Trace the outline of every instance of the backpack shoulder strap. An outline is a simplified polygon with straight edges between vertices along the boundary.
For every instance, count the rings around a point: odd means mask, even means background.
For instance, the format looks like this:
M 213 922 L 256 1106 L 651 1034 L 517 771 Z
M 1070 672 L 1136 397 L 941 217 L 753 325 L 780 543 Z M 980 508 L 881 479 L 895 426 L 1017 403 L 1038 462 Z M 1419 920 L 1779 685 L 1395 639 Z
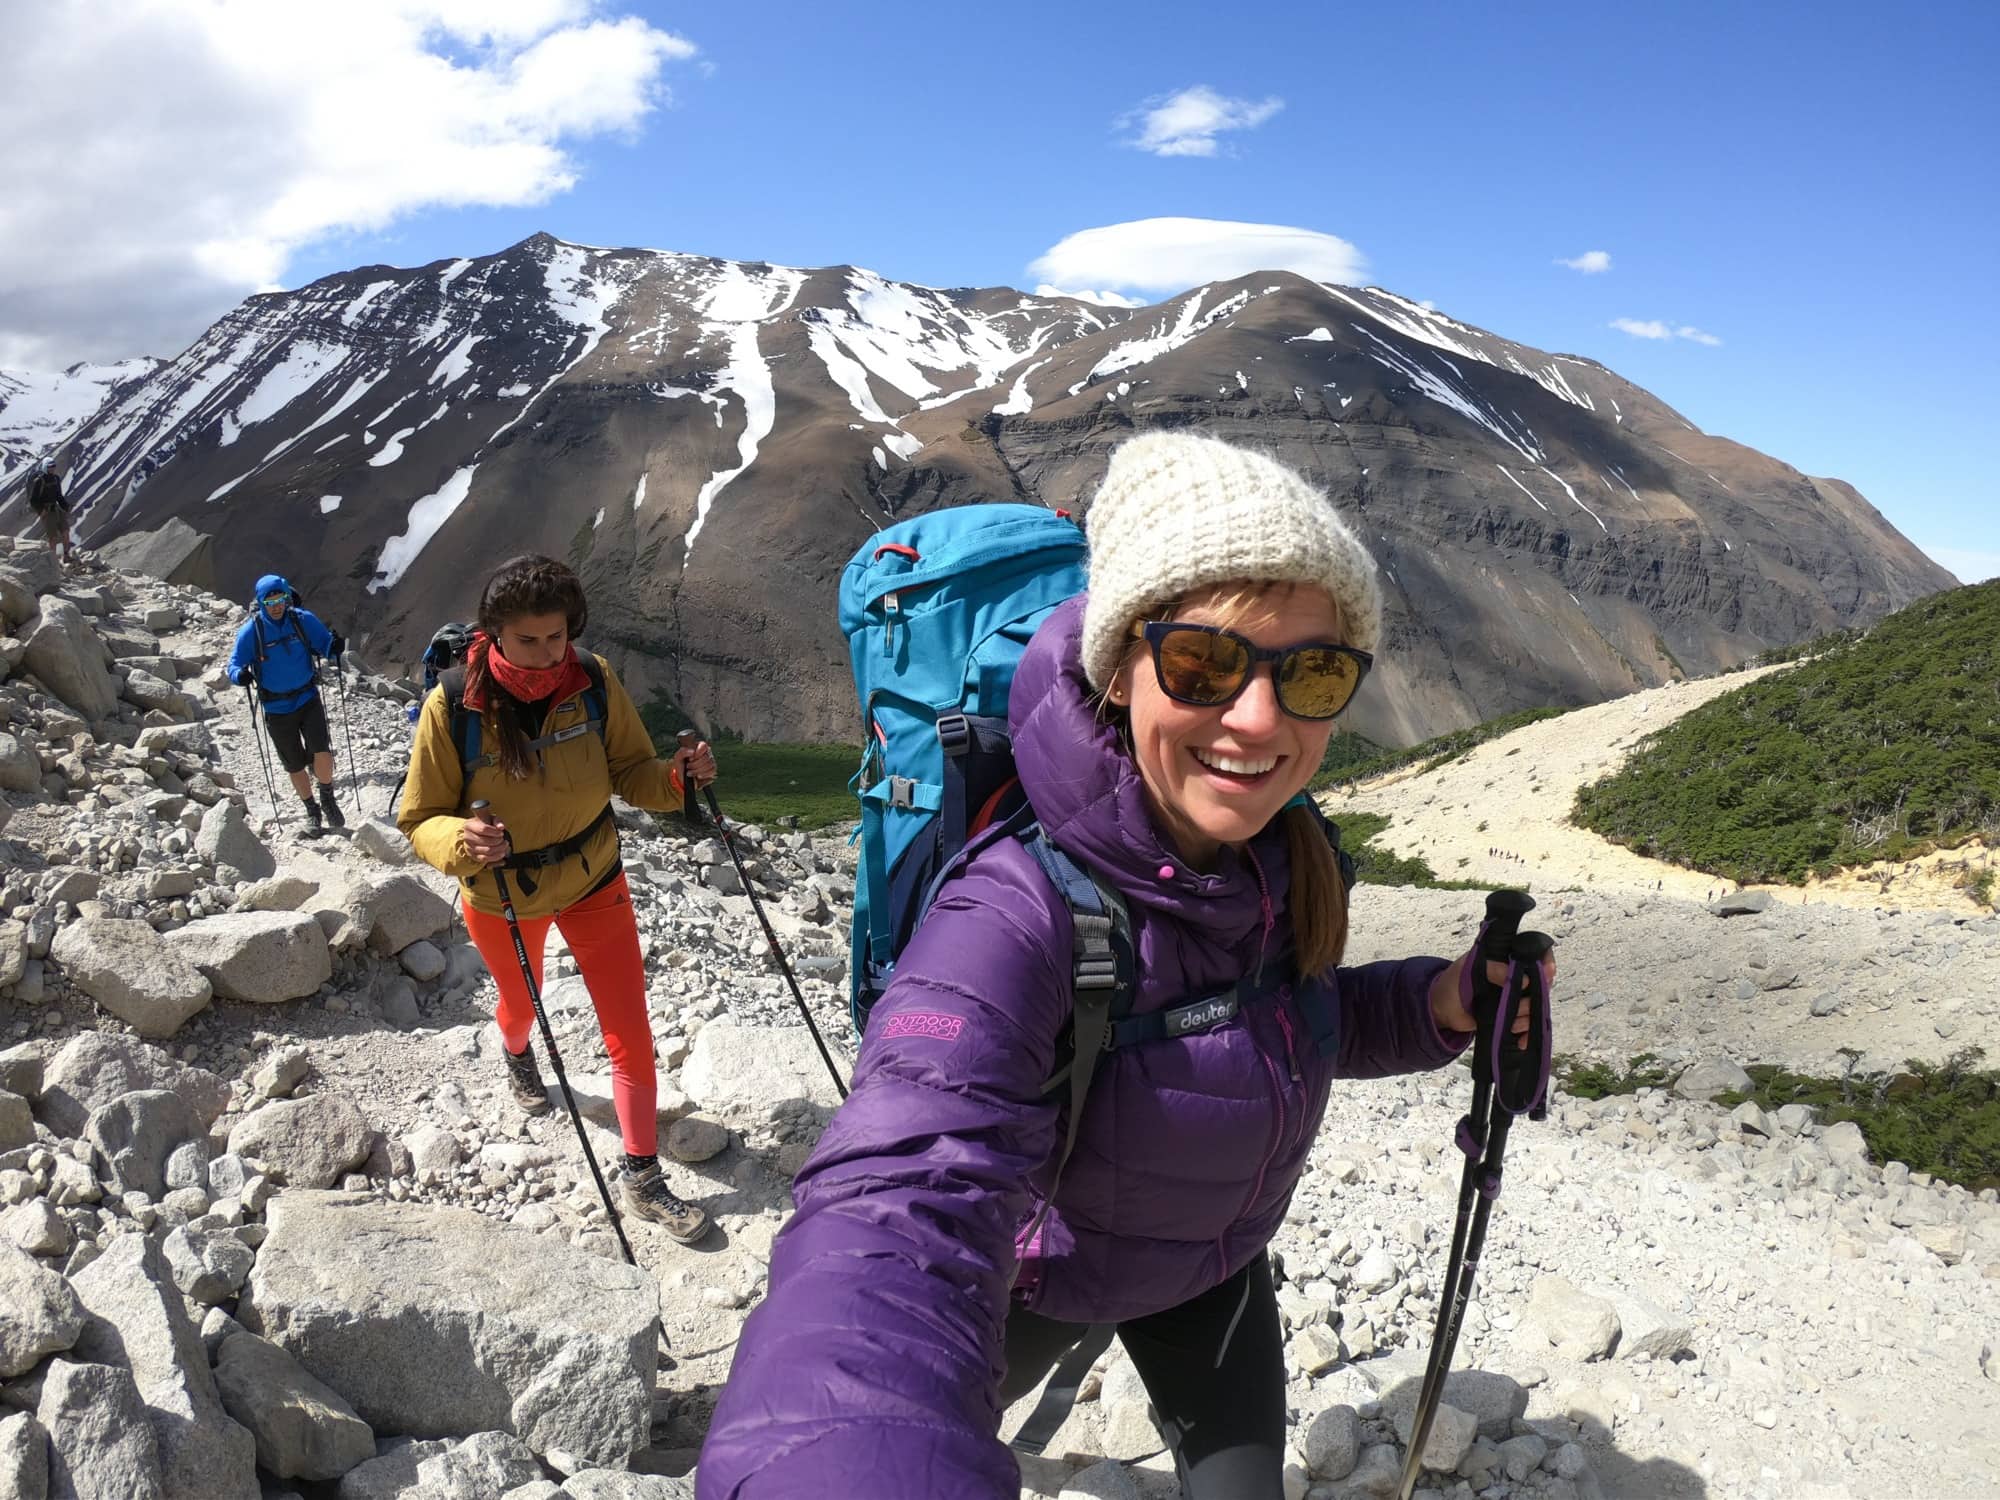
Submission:
M 1135 965 L 1128 910 L 1120 894 L 1095 878 L 1049 840 L 1038 823 L 1031 823 L 1017 835 L 1068 906 L 1072 919 L 1072 1047 L 1070 1059 L 1042 1087 L 1045 1096 L 1068 1084 L 1068 1121 L 1048 1193 L 1020 1242 L 1033 1242 L 1060 1186 L 1060 1179 L 1077 1140 L 1089 1088 L 1115 1019 L 1131 1008 L 1135 985 Z
M 481 754 L 481 715 L 471 710 L 464 702 L 465 682 L 465 668 L 460 664 L 438 675 L 438 684 L 445 692 L 449 713 L 452 739 L 458 751 L 462 775 L 468 779 Z
M 583 695 L 588 723 L 602 742 L 607 742 L 608 706 L 608 693 L 604 666 L 596 654 L 584 649 L 576 654 L 591 683 Z

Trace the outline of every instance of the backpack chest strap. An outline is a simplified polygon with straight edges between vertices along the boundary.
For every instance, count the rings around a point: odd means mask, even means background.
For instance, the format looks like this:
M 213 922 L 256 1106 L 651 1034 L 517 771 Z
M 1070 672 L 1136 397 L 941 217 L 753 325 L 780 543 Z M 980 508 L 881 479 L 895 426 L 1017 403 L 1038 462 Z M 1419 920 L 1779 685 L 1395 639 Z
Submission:
M 1215 1028 L 1234 1018 L 1242 1007 L 1244 986 L 1240 984 L 1218 994 L 1173 1007 L 1121 1019 L 1111 1025 L 1104 1046 L 1109 1050 L 1161 1040 L 1174 1039 Z

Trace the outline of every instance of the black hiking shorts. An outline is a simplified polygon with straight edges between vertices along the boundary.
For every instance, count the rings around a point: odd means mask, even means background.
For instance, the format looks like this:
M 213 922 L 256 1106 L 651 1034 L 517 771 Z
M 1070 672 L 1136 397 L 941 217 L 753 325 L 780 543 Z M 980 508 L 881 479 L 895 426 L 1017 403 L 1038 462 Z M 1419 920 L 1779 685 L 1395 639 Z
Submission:
M 313 755 L 332 752 L 330 730 L 321 700 L 315 697 L 301 708 L 282 714 L 265 714 L 270 739 L 286 772 L 293 773 L 306 769 Z

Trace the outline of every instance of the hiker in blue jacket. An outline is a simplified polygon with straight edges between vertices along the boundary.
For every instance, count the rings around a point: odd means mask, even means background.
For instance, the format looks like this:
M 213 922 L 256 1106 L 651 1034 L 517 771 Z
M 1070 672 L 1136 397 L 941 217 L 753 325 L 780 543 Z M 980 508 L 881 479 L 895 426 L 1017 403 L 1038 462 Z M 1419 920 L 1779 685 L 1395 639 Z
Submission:
M 335 796 L 332 736 L 317 684 L 317 661 L 324 657 L 338 669 L 346 641 L 298 603 L 298 594 L 282 575 L 266 574 L 256 584 L 251 616 L 237 632 L 227 674 L 232 683 L 256 688 L 271 743 L 303 804 L 310 831 L 318 832 L 328 823 L 338 829 L 346 824 Z

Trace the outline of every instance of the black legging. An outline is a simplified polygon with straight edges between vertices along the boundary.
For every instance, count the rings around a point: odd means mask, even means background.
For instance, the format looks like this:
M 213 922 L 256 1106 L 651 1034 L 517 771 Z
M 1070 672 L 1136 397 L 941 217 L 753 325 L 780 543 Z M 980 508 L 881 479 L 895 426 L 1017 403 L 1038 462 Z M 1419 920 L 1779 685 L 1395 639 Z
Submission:
M 1131 1357 L 1170 1440 L 1185 1500 L 1263 1500 L 1281 1496 L 1286 1407 L 1281 1328 L 1268 1261 L 1262 1252 L 1242 1270 L 1209 1291 L 1163 1312 L 1118 1324 L 1117 1333 Z M 1088 1326 L 1054 1320 L 1017 1308 L 1009 1313 L 1005 1330 L 1006 1373 L 1000 1390 L 1003 1408 L 1033 1390 L 1065 1353 L 1088 1333 Z

